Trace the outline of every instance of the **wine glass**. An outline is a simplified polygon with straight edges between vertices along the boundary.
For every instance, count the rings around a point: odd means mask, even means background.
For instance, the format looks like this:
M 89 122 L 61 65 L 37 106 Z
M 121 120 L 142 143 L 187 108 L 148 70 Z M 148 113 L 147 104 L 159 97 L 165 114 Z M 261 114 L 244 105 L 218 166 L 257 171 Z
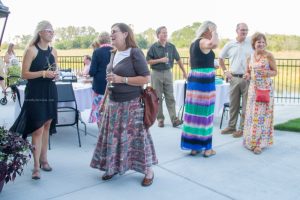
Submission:
M 111 80 L 107 83 L 107 87 L 110 88 L 114 88 L 113 81 Z M 113 72 L 111 71 L 109 72 L 107 72 L 107 76 L 113 77 L 111 76 L 113 76 Z
M 168 52 L 165 52 L 165 57 L 168 58 L 168 61 L 165 63 L 168 67 L 169 63 L 169 59 Z

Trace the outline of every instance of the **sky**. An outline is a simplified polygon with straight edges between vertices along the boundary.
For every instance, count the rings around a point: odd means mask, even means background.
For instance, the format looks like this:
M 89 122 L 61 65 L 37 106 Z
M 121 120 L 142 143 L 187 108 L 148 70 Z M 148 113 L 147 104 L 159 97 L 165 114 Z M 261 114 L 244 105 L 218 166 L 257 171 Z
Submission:
M 149 1 L 141 0 L 111 0 L 107 1 L 95 0 L 85 0 L 81 1 L 67 0 L 2 0 L 3 4 L 9 7 L 10 13 L 5 32 L 3 41 L 12 42 L 15 35 L 25 35 L 32 34 L 38 22 L 44 20 L 49 20 L 55 28 L 71 26 L 92 26 L 97 32 L 106 31 L 110 31 L 111 25 L 117 22 L 122 22 L 133 25 L 135 33 L 139 33 L 149 28 L 156 28 L 163 25 L 168 28 L 169 36 L 174 31 L 197 22 L 202 22 L 206 20 L 213 21 L 217 25 L 220 38 L 228 38 L 232 39 L 236 36 L 235 29 L 237 23 L 244 22 L 248 24 L 250 35 L 257 31 L 270 34 L 279 34 L 296 35 L 300 36 L 300 27 L 298 21 L 300 17 L 299 7 L 296 0 L 280 0 L 276 1 L 262 0 L 211 0 L 207 1 L 201 0 L 153 0 Z M 1 18 L 0 27 L 2 28 L 4 22 Z

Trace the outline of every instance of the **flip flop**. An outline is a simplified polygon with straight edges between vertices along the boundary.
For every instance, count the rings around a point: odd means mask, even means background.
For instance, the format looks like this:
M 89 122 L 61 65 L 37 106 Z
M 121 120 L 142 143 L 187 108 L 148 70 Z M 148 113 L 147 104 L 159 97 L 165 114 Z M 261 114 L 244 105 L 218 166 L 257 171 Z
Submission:
M 202 152 L 197 150 L 192 150 L 190 153 L 191 156 L 195 156 L 199 154 L 200 153 Z
M 211 149 L 212 150 L 208 150 L 204 152 L 203 156 L 206 158 L 216 155 L 216 151 L 215 151 Z M 206 153 L 209 151 L 210 151 L 210 153 Z

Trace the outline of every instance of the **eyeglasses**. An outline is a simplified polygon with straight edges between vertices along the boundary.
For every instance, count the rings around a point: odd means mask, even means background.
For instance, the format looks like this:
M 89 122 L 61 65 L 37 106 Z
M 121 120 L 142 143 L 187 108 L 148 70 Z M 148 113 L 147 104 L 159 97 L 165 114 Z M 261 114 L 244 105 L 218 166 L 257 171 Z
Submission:
M 53 34 L 55 32 L 51 29 L 44 29 L 43 31 L 50 34 Z
M 112 29 L 111 34 L 114 34 L 122 31 L 119 30 L 113 30 Z
M 240 31 L 243 31 L 248 32 L 248 29 L 240 29 Z

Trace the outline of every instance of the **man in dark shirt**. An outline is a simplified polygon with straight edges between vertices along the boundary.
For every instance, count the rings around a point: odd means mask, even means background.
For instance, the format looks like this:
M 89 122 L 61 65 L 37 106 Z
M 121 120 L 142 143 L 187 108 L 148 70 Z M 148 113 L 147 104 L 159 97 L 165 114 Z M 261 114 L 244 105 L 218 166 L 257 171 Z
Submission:
M 173 78 L 171 70 L 173 66 L 175 59 L 183 73 L 185 80 L 187 77 L 184 67 L 177 50 L 175 46 L 167 41 L 167 28 L 164 26 L 160 26 L 156 31 L 158 41 L 153 44 L 150 48 L 147 53 L 147 58 L 148 64 L 150 64 L 152 69 L 151 80 L 152 85 L 157 92 L 159 99 L 161 100 L 163 93 L 165 99 L 170 118 L 172 122 L 173 127 L 176 127 L 182 124 L 182 121 L 177 118 L 176 115 L 175 101 L 173 93 Z M 159 127 L 164 127 L 164 117 L 163 113 L 162 102 L 160 101 L 158 114 L 157 118 Z

